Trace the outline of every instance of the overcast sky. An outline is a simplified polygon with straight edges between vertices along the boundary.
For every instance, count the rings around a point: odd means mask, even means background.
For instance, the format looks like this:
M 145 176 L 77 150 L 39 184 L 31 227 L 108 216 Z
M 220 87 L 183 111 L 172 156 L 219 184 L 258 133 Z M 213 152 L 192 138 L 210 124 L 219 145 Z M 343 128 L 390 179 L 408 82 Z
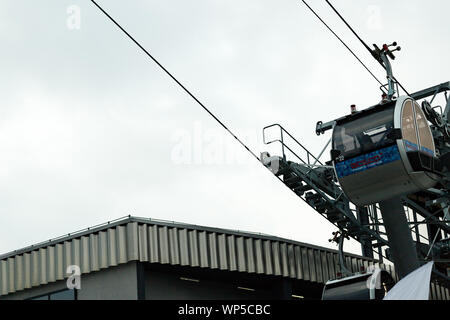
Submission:
M 0 0 L 0 254 L 126 215 L 141 216 L 201 225 L 258 232 L 334 248 L 328 241 L 335 228 L 290 191 L 228 135 L 225 131 L 87 0 Z M 272 123 L 281 123 L 317 155 L 330 136 L 316 137 L 315 122 L 328 121 L 348 113 L 351 103 L 361 109 L 377 103 L 381 97 L 377 83 L 300 1 L 238 0 L 142 0 L 138 1 L 98 0 L 101 5 L 177 77 L 256 153 L 270 149 L 262 145 L 261 128 Z M 397 41 L 403 48 L 393 66 L 396 76 L 410 92 L 450 80 L 450 28 L 448 21 L 450 3 L 445 0 L 333 0 L 334 4 L 369 44 Z M 311 4 L 381 79 L 386 79 L 383 71 L 322 0 L 309 0 Z M 347 250 L 360 254 L 358 243 L 346 244 Z

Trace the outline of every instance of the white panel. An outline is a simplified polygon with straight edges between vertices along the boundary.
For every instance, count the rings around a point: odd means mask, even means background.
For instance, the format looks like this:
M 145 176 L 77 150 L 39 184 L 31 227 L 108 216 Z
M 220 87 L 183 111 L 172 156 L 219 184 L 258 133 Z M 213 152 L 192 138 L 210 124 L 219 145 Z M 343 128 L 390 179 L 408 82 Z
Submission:
M 81 271 L 82 274 L 89 273 L 90 271 L 90 254 L 89 237 L 87 236 L 82 236 L 80 240 L 80 257 L 81 263 L 80 267 Z
M 64 254 L 63 250 L 64 250 L 63 244 L 56 244 L 55 249 L 56 258 L 55 256 L 56 264 L 56 280 L 60 280 L 64 279 L 65 275 L 64 264 Z
M 74 239 L 70 242 L 72 242 L 72 264 L 77 266 L 81 268 L 81 248 L 80 239 Z
M 90 235 L 89 236 L 89 259 L 90 271 L 96 271 L 100 270 L 99 255 L 99 243 L 98 234 L 92 234 Z
M 206 230 L 198 233 L 199 244 L 200 262 L 200 266 L 203 267 L 209 267 L 209 263 L 208 258 L 209 254 L 207 236 Z
M 8 271 L 9 292 L 15 292 L 15 259 L 11 257 L 7 259 Z
M 322 282 L 325 283 L 326 283 L 326 281 L 330 280 L 331 277 L 329 272 L 327 260 L 327 252 L 325 251 L 320 251 L 320 256 L 321 264 L 320 264 L 322 271 Z
M 305 280 L 310 280 L 309 262 L 308 255 L 308 249 L 305 247 L 300 247 L 301 255 L 302 275 L 303 275 L 302 279 Z
M 437 297 L 435 287 L 435 285 L 432 281 L 430 291 L 430 295 L 431 299 L 429 300 L 438 300 Z
M 188 239 L 187 230 L 185 229 L 179 229 L 180 252 L 181 264 L 182 265 L 189 265 L 189 250 Z
M 169 236 L 170 256 L 170 263 L 174 265 L 176 265 L 180 264 L 179 240 L 178 237 L 178 229 L 176 228 L 170 228 L 169 231 Z
M 246 244 L 246 252 L 247 268 L 247 272 L 251 273 L 255 273 L 256 271 L 255 261 L 254 254 L 253 238 L 248 238 L 245 240 Z
M 139 225 L 139 260 L 143 262 L 145 262 L 149 261 L 149 257 L 148 252 L 149 252 L 148 245 L 148 238 L 147 225 Z
M 166 226 L 162 227 L 158 227 L 159 242 L 160 262 L 160 263 L 165 264 L 166 264 L 170 262 L 169 248 L 168 239 L 168 231 Z
M 235 241 L 235 237 L 234 235 L 231 235 L 227 236 L 228 251 L 229 255 L 229 270 L 232 271 L 237 271 L 237 264 L 236 251 L 235 247 L 236 247 Z
M 47 278 L 47 250 L 44 248 L 40 248 L 39 251 L 39 255 L 38 253 L 39 258 L 38 263 L 38 267 L 40 271 L 39 275 L 40 277 L 39 284 L 46 284 L 48 283 Z
M 47 254 L 47 282 L 52 282 L 56 281 L 56 277 L 55 260 L 55 248 L 54 246 L 50 246 L 46 248 Z
M 117 226 L 116 229 L 117 235 L 118 263 L 126 263 L 127 261 L 127 247 L 126 238 L 126 227 L 124 226 Z
M 280 246 L 281 265 L 281 271 L 283 276 L 285 277 L 289 277 L 289 271 L 288 258 L 287 247 L 286 243 L 281 243 Z
M 210 264 L 210 268 L 215 269 L 217 269 L 219 266 L 218 256 L 217 245 L 217 234 L 214 232 L 208 235 L 209 246 Z
M 268 240 L 264 240 L 263 243 L 264 250 L 265 268 L 266 274 L 271 275 L 273 274 L 272 253 L 271 242 Z
M 362 267 L 363 267 L 363 263 L 361 259 L 356 259 L 357 268 L 358 272 L 360 272 Z
M 116 233 L 115 229 L 108 229 L 107 232 L 108 258 L 108 267 L 111 266 L 115 266 L 118 264 L 117 261 L 117 254 L 116 237 Z
M 4 294 L 7 294 L 7 292 L 3 293 L 3 288 L 5 281 L 2 279 L 4 279 L 2 269 L 2 261 L 4 260 L 0 260 L 0 296 Z
M 32 276 L 31 278 L 32 286 L 36 286 L 40 284 L 39 271 L 39 258 L 38 251 L 32 251 L 31 256 L 31 270 Z
M 246 272 L 247 271 L 246 260 L 246 252 L 244 244 L 244 238 L 242 237 L 237 237 L 236 240 L 237 261 L 238 271 L 242 272 Z
M 317 282 L 316 267 L 314 251 L 314 249 L 310 248 L 309 247 L 307 251 L 308 253 L 308 257 L 310 276 L 310 281 Z
M 439 300 L 443 300 L 442 287 L 439 285 L 435 286 L 437 287 L 438 298 Z
M 278 241 L 274 241 L 273 243 L 272 241 L 272 254 L 273 258 L 274 274 L 278 276 L 281 275 L 282 275 L 281 270 L 280 251 L 279 243 Z
M 160 262 L 159 258 L 159 254 L 158 233 L 158 228 L 155 224 L 154 226 L 149 226 L 148 229 L 148 236 L 150 253 L 149 258 L 150 256 L 150 262 L 152 263 L 156 263 Z
M 190 261 L 190 265 L 194 267 L 200 266 L 199 265 L 199 261 L 198 246 L 197 231 L 195 230 L 190 230 L 192 231 L 188 231 L 189 237 Z
M 14 286 L 17 292 L 24 289 L 24 273 L 23 256 L 21 255 L 19 255 L 15 257 L 15 284 Z
M 26 288 L 30 288 L 32 287 L 31 280 L 31 255 L 30 253 L 26 253 L 23 255 L 24 259 L 24 287 Z
M 63 249 L 64 261 L 63 272 L 65 278 L 67 269 L 68 266 L 73 265 L 72 252 L 72 242 L 70 241 L 65 241 L 64 244 Z
M 218 237 L 218 244 L 219 256 L 220 270 L 224 270 L 228 269 L 228 263 L 227 248 L 226 235 L 224 234 L 219 234 Z
M 100 269 L 107 268 L 109 265 L 109 253 L 108 234 L 106 231 L 102 231 L 98 233 L 99 247 L 99 265 Z
M 303 272 L 302 261 L 301 249 L 299 246 L 295 245 L 294 244 L 294 249 L 295 265 L 296 275 L 296 279 L 300 279 L 303 280 L 304 278 Z
M 287 258 L 286 265 L 287 265 L 289 269 L 288 272 L 288 276 L 295 279 L 296 277 L 296 262 L 295 258 L 294 245 L 292 244 L 288 244 L 287 247 L 287 254 L 286 252 Z
M 327 252 L 327 261 L 329 273 L 329 279 L 332 280 L 336 279 L 337 277 L 336 270 L 334 262 L 334 253 Z
M 136 222 L 131 222 L 126 225 L 127 246 L 127 261 L 130 261 L 139 260 L 139 247 L 138 240 L 139 242 L 138 235 L 138 223 Z
M 8 294 L 9 289 L 8 286 L 8 280 L 7 261 L 5 260 L 1 260 L 0 263 L 0 277 L 2 281 L 1 284 L 2 285 L 0 289 L 2 295 L 3 294 Z
M 254 241 L 255 255 L 255 259 L 256 271 L 258 274 L 262 274 L 266 271 L 265 270 L 264 253 L 262 241 L 261 239 L 257 239 Z
M 369 266 L 369 262 L 366 260 L 363 261 L 363 265 L 365 269 L 366 270 L 367 270 Z
M 321 255 L 320 250 L 313 249 L 315 250 L 313 250 L 315 265 L 316 277 L 316 281 L 319 283 L 323 283 L 323 276 L 321 264 Z

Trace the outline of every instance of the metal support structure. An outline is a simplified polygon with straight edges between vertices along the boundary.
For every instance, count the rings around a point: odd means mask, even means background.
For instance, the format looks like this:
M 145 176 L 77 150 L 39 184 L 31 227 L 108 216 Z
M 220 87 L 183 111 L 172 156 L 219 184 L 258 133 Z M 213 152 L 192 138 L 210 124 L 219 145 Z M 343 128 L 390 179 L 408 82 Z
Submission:
M 437 214 L 430 213 L 428 210 L 417 203 L 408 198 L 403 198 L 403 200 L 404 204 L 410 208 L 415 211 L 426 219 L 427 219 L 428 223 L 432 223 L 438 225 L 443 230 L 448 233 L 450 232 L 450 226 L 446 223 L 443 221 L 439 220 L 439 218 L 435 215 Z
M 386 68 L 388 83 L 388 92 L 387 96 L 388 100 L 392 100 L 396 92 L 395 87 L 395 83 L 393 79 L 392 67 L 388 57 L 387 56 L 384 52 L 379 56 L 381 56 L 381 60 L 382 60 Z
M 362 255 L 369 257 L 373 256 L 373 252 L 377 253 L 377 258 L 382 262 L 384 258 L 383 249 L 389 247 L 389 242 L 385 239 L 386 235 L 379 227 L 385 223 L 379 219 L 378 208 L 375 204 L 368 207 L 351 209 L 349 200 L 335 180 L 333 168 L 322 164 L 320 160 L 311 153 L 296 139 L 280 125 L 277 124 L 264 128 L 264 143 L 271 144 L 276 142 L 281 144 L 282 157 L 268 157 L 263 163 L 288 187 L 315 210 L 349 236 L 361 243 Z M 402 199 L 404 205 L 413 211 L 413 220 L 405 223 L 410 232 L 410 238 L 412 238 L 411 232 L 415 233 L 421 254 L 433 239 L 429 239 L 419 233 L 417 214 L 425 218 L 420 224 L 433 224 L 437 226 L 447 235 L 450 230 L 450 226 L 438 215 L 429 208 L 427 203 L 414 201 L 406 197 Z M 273 127 L 279 128 L 279 138 L 269 141 L 265 138 L 265 130 Z M 446 193 L 438 190 L 429 190 L 429 193 L 442 198 Z M 443 85 L 428 90 L 428 94 L 441 90 Z M 297 147 L 295 148 L 286 144 L 286 137 Z M 432 200 L 429 205 L 435 205 L 436 200 Z M 295 158 L 295 162 L 289 161 L 290 158 Z M 364 213 L 365 209 L 368 214 Z M 277 162 L 275 166 L 273 162 Z
M 433 86 L 429 88 L 421 90 L 412 94 L 411 95 L 412 99 L 418 100 L 434 95 L 437 91 L 437 93 L 441 93 L 446 91 L 450 91 L 450 82 L 446 82 L 435 86 Z
M 439 182 L 434 188 L 405 196 L 399 199 L 385 201 L 379 205 L 375 204 L 365 207 L 359 207 L 352 204 L 338 182 L 334 169 L 329 162 L 322 163 L 320 159 L 326 148 L 321 151 L 319 158 L 315 156 L 281 126 L 277 124 L 263 128 L 264 142 L 268 145 L 276 142 L 281 144 L 281 155 L 270 157 L 268 152 L 263 162 L 283 183 L 303 200 L 346 235 L 360 242 L 363 256 L 375 257 L 381 262 L 386 258 L 395 264 L 399 277 L 403 277 L 427 260 L 426 256 L 432 246 L 432 257 L 441 273 L 446 273 L 450 265 L 449 244 L 450 225 L 445 216 L 450 207 L 450 168 L 447 164 L 450 156 L 449 134 L 445 131 L 450 129 L 448 118 L 450 111 L 450 100 L 446 94 L 446 108 L 440 115 L 444 121 L 444 126 L 438 127 L 429 119 L 438 154 L 443 165 Z M 450 81 L 416 92 L 411 95 L 416 101 L 450 91 Z M 316 134 L 320 135 L 334 128 L 337 121 L 331 121 L 326 123 L 318 122 L 316 126 Z M 272 127 L 279 129 L 279 138 L 270 141 L 266 141 L 265 130 Z M 428 237 L 418 226 L 423 224 L 428 226 L 432 235 Z M 411 210 L 410 222 L 406 217 L 405 210 Z M 391 86 L 398 85 L 392 75 Z M 380 55 L 387 54 L 384 47 Z M 383 254 L 389 250 L 389 257 Z M 437 108 L 429 105 L 432 110 Z
M 447 96 L 446 98 L 447 99 L 446 103 L 447 101 L 446 107 L 444 111 L 444 116 L 448 123 L 450 120 L 450 100 Z
M 369 207 L 372 209 L 372 222 L 373 220 L 376 224 L 374 228 L 374 231 L 378 233 L 380 233 L 379 223 L 379 219 L 377 210 L 377 206 L 374 204 Z M 380 262 L 381 263 L 383 263 L 383 257 L 382 246 L 378 246 L 378 247 L 377 251 Z
M 380 207 L 386 232 L 388 237 L 389 245 L 395 266 L 399 277 L 402 278 L 419 267 L 420 266 L 413 240 L 408 224 L 401 199 L 399 198 L 393 198 L 395 199 L 386 200 L 380 203 Z
M 393 52 L 402 50 L 400 46 L 399 46 L 392 50 L 389 48 L 397 46 L 396 41 L 390 45 L 384 44 L 381 49 L 375 44 L 373 45 L 375 49 L 371 50 L 368 48 L 371 52 L 373 56 L 384 68 L 386 70 L 388 82 L 387 86 L 388 86 L 387 100 L 391 101 L 396 93 L 399 92 L 398 87 L 396 91 L 395 87 L 398 83 L 393 75 L 392 66 L 389 59 L 395 60 L 395 56 L 394 56 Z
M 345 236 L 344 234 L 340 234 L 338 242 L 339 244 L 339 262 L 341 269 L 342 273 L 346 276 L 348 276 L 352 275 L 352 273 L 347 267 L 345 261 L 343 246 L 345 238 Z
M 420 244 L 420 236 L 417 217 L 417 212 L 414 210 L 412 210 L 413 215 L 414 229 L 416 240 L 417 243 Z
M 329 130 L 332 130 L 334 127 L 336 123 L 336 121 L 332 121 L 325 123 L 322 122 L 322 121 L 318 121 L 316 125 L 316 134 L 319 136 Z
M 362 254 L 365 257 L 374 258 L 373 253 L 373 248 L 372 243 L 368 237 L 361 236 L 360 239 Z M 357 218 L 360 222 L 361 224 L 366 226 L 370 223 L 369 220 L 368 209 L 365 207 L 358 207 L 357 210 Z
M 350 237 L 360 242 L 365 241 L 367 250 L 369 248 L 367 244 L 375 242 L 376 246 L 380 247 L 388 244 L 387 240 L 382 237 L 374 228 L 378 227 L 361 221 L 357 217 L 357 210 L 350 208 L 350 201 L 345 195 L 340 187 L 334 180 L 334 168 L 323 165 L 319 158 L 313 155 L 288 132 L 284 128 L 278 124 L 274 124 L 263 129 L 264 141 L 267 145 L 277 142 L 281 144 L 282 155 L 279 157 L 270 157 L 266 158 L 277 162 L 276 166 L 269 162 L 264 162 L 267 167 L 289 188 L 314 209 Z M 265 136 L 266 130 L 273 127 L 278 127 L 280 130 L 280 138 L 268 141 Z M 288 146 L 283 139 L 289 136 L 298 148 L 294 151 L 292 146 Z M 289 152 L 290 156 L 296 158 L 296 162 L 288 161 L 285 152 Z M 318 164 L 315 168 L 312 164 Z M 275 166 L 276 170 L 272 170 Z M 368 252 L 366 256 L 370 256 Z

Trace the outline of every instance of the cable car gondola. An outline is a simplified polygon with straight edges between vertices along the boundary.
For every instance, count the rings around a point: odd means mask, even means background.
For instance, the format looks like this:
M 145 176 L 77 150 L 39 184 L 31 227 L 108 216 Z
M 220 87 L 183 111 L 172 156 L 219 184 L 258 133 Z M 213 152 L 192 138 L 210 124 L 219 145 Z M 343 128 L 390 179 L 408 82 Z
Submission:
M 355 275 L 341 279 L 327 281 L 324 287 L 322 295 L 322 300 L 382 300 L 390 289 L 394 286 L 395 282 L 391 276 L 387 271 L 381 269 L 379 273 L 375 271 Z
M 408 96 L 402 96 L 395 100 L 388 100 L 368 109 L 337 119 L 334 124 L 331 155 L 337 178 L 343 190 L 352 202 L 360 206 L 371 204 L 433 187 L 436 183 L 440 169 L 440 162 L 436 155 L 433 137 L 424 113 L 416 101 Z

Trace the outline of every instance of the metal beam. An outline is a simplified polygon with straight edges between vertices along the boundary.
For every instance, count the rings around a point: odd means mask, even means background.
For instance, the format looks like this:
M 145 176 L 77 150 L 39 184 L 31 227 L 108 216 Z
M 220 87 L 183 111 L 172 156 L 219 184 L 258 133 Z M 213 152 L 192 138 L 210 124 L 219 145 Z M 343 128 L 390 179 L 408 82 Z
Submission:
M 450 124 L 450 97 L 449 99 L 446 95 L 447 100 L 446 109 L 445 107 L 444 115 L 448 123 L 449 122 Z
M 416 100 L 418 100 L 446 91 L 450 91 L 450 82 L 445 82 L 435 86 L 419 91 L 415 93 L 411 94 L 411 97 Z
M 450 226 L 449 226 L 438 219 L 430 213 L 424 208 L 413 201 L 407 198 L 403 198 L 403 200 L 407 206 L 414 210 L 415 210 L 421 215 L 427 219 L 431 220 L 437 224 L 443 230 L 448 233 L 450 232 Z

